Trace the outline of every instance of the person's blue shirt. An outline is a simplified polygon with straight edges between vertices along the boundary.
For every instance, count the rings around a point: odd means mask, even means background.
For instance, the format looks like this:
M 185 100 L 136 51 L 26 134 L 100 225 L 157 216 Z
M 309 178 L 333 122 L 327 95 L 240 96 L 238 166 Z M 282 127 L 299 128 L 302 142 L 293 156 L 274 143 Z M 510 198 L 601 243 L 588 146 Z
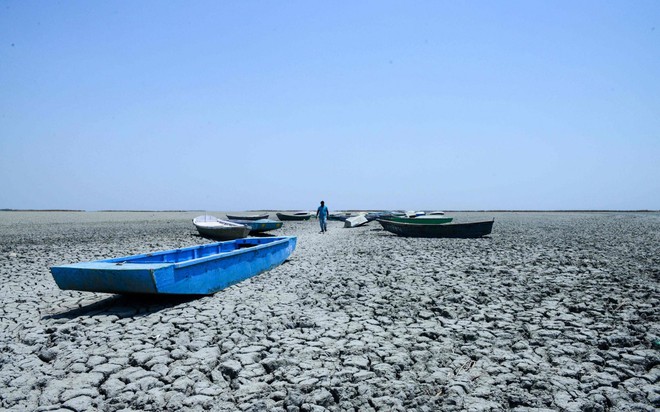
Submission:
M 323 205 L 324 206 L 319 206 L 317 210 L 317 213 L 320 218 L 326 218 L 328 214 L 328 210 L 327 206 Z

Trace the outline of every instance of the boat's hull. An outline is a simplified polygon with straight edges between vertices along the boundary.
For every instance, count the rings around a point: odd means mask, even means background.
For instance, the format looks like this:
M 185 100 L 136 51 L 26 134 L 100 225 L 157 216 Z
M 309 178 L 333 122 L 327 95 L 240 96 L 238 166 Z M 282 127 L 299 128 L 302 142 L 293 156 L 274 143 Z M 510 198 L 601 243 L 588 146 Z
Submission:
M 273 238 L 249 238 L 140 255 L 98 261 L 51 267 L 51 272 L 56 283 L 61 289 L 122 294 L 136 293 L 151 294 L 176 294 L 205 295 L 212 294 L 229 286 L 273 268 L 284 262 L 296 247 L 296 237 L 275 237 Z
M 311 218 L 312 214 L 298 214 L 280 213 L 276 213 L 277 216 L 280 221 L 301 221 L 308 220 Z
M 454 219 L 451 217 L 443 217 L 439 216 L 429 217 L 422 216 L 411 218 L 408 217 L 390 216 L 379 218 L 382 220 L 387 220 L 396 222 L 401 223 L 418 224 L 422 224 L 426 225 L 431 224 L 443 224 L 451 222 Z
M 377 219 L 392 216 L 392 212 L 388 211 L 383 211 L 381 212 L 371 212 L 366 214 L 365 216 L 369 222 L 370 221 L 377 220 Z
M 441 238 L 476 238 L 485 236 L 491 233 L 494 220 L 490 221 L 464 223 L 442 224 L 432 224 L 426 225 L 395 222 L 393 221 L 380 219 L 378 220 L 384 229 L 399 236 L 408 237 Z
M 248 236 L 250 229 L 249 227 L 244 225 L 225 220 L 221 220 L 212 215 L 202 215 L 193 219 L 193 223 L 201 236 L 215 240 L 221 240 L 219 241 L 239 239 Z
M 341 213 L 343 212 L 336 212 L 328 215 L 327 219 L 333 221 L 346 221 L 346 219 L 351 218 L 358 216 L 358 214 L 354 213 L 347 212 Z
M 250 228 L 250 234 L 261 233 L 268 231 L 279 229 L 283 226 L 283 222 L 265 219 L 250 221 L 252 220 L 230 220 L 233 222 L 245 225 Z
M 253 221 L 267 219 L 268 219 L 269 215 L 270 214 L 252 215 L 234 215 L 226 214 L 227 218 L 232 221 L 237 220 L 248 221 L 246 220 Z
M 244 225 L 237 227 L 207 227 L 200 225 L 195 224 L 196 227 L 200 235 L 204 237 L 216 240 L 232 240 L 237 239 L 244 238 L 248 235 L 250 231 L 250 227 Z

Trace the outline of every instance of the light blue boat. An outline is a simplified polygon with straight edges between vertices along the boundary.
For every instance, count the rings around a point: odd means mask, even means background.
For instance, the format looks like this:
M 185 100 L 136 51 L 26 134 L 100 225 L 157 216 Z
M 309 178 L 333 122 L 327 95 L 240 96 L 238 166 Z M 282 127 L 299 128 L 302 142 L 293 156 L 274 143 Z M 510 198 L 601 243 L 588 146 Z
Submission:
M 278 266 L 287 259 L 296 247 L 297 237 L 273 237 L 269 238 L 246 238 L 178 249 L 111 259 L 50 267 L 54 280 L 61 289 L 122 294 L 159 294 L 210 295 L 232 285 Z

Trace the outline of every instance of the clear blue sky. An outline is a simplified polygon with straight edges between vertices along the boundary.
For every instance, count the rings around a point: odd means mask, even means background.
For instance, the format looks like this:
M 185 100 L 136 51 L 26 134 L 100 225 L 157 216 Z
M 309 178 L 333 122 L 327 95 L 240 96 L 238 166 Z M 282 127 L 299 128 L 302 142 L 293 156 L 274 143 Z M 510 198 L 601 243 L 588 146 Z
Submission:
M 0 208 L 139 209 L 312 209 L 324 198 L 331 209 L 660 209 L 660 1 L 613 1 L 282 2 L 156 1 L 2 1 L 0 9 Z

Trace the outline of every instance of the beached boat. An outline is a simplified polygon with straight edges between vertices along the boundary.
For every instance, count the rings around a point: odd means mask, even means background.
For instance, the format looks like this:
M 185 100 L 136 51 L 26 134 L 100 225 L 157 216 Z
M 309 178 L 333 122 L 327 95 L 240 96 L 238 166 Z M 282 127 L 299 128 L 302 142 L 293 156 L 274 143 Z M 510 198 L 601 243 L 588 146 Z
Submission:
M 284 221 L 296 221 L 309 220 L 313 215 L 312 213 L 308 212 L 293 212 L 289 213 L 285 212 L 278 212 L 276 214 L 279 220 Z
M 328 220 L 339 221 L 344 221 L 348 218 L 354 217 L 358 215 L 357 214 L 348 212 L 333 212 L 335 213 L 330 213 L 328 216 Z
M 376 212 L 370 212 L 365 215 L 368 221 L 372 221 L 376 219 L 395 215 L 394 214 L 394 212 L 390 211 L 380 211 Z
M 232 222 L 248 226 L 250 229 L 250 234 L 260 233 L 281 228 L 284 222 L 267 219 L 261 219 L 259 220 L 231 220 Z
M 228 220 L 252 220 L 250 221 L 267 219 L 269 218 L 269 214 L 254 214 L 240 215 L 228 214 L 226 215 Z
M 248 226 L 241 224 L 225 220 L 221 220 L 213 216 L 208 215 L 204 215 L 193 218 L 193 223 L 200 235 L 206 237 L 218 240 L 229 240 L 243 238 L 249 235 L 250 229 Z
M 344 221 L 344 227 L 347 228 L 352 228 L 356 227 L 361 226 L 369 222 L 369 221 L 364 214 L 348 218 Z
M 242 239 L 145 254 L 51 267 L 50 270 L 55 281 L 60 289 L 123 294 L 177 294 L 208 295 L 273 268 L 285 261 L 294 250 L 296 245 L 296 237 L 266 237 Z
M 382 219 L 378 220 L 384 229 L 399 236 L 410 237 L 441 238 L 477 238 L 490 234 L 495 220 L 466 223 L 428 224 L 420 224 L 404 223 Z
M 387 220 L 401 223 L 418 224 L 443 224 L 451 222 L 454 219 L 451 217 L 443 217 L 435 215 L 436 216 L 421 215 L 423 216 L 412 217 L 384 216 L 379 219 L 383 220 Z

